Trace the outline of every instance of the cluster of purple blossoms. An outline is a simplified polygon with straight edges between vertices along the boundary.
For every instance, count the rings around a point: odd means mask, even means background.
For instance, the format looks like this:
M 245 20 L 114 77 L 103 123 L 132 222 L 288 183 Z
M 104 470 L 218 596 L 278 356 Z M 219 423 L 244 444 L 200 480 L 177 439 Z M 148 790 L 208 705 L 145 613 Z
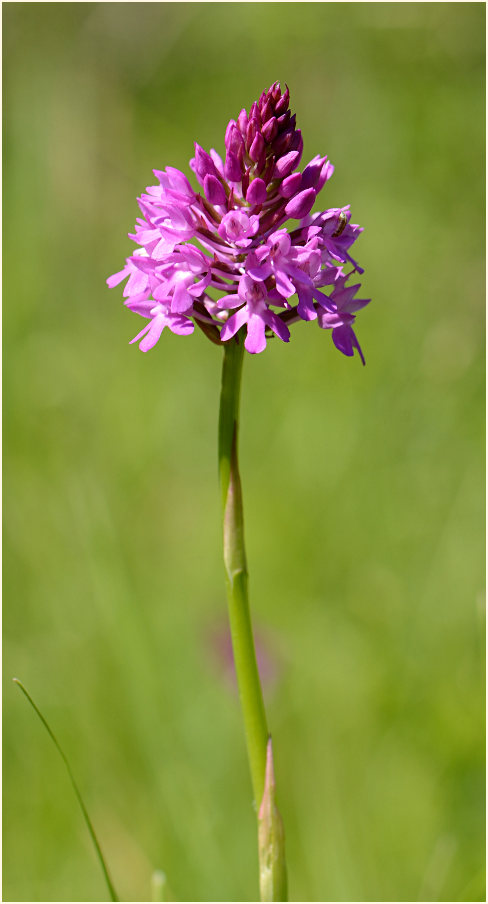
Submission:
M 126 306 L 149 321 L 133 340 L 143 352 L 155 346 L 165 326 L 178 335 L 192 334 L 195 323 L 216 343 L 226 342 L 240 330 L 246 328 L 245 348 L 251 353 L 260 353 L 273 333 L 286 343 L 290 337 L 289 325 L 296 320 L 316 320 L 321 328 L 331 330 L 335 346 L 348 357 L 357 350 L 364 364 L 363 355 L 352 326 L 357 312 L 370 301 L 355 297 L 360 284 L 347 285 L 353 274 L 363 272 L 348 251 L 363 229 L 350 223 L 349 206 L 311 214 L 317 196 L 335 169 L 326 157 L 315 156 L 302 171 L 298 171 L 304 143 L 294 115 L 290 114 L 288 87 L 283 94 L 277 81 L 247 110 L 229 122 L 225 136 L 225 162 L 213 148 L 209 154 L 195 143 L 195 157 L 189 162 L 202 190 L 196 193 L 184 173 L 168 165 L 164 171 L 153 170 L 158 182 L 137 199 L 142 214 L 129 237 L 139 246 L 122 270 L 107 279 L 110 288 L 128 277 L 124 292 Z

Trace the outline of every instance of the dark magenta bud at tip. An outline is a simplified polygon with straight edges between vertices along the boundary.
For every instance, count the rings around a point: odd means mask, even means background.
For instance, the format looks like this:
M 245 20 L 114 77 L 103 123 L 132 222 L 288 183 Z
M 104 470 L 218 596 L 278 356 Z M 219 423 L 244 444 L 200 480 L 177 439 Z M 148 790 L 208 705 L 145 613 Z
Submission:
M 226 203 L 226 193 L 220 181 L 212 175 L 207 175 L 204 179 L 204 189 L 205 195 L 210 204 L 221 205 Z
M 249 117 L 249 121 L 255 121 L 257 127 L 260 128 L 262 123 L 261 122 L 261 118 L 257 102 L 254 102 L 251 107 Z
M 226 155 L 226 159 L 224 167 L 224 174 L 226 179 L 236 182 L 241 180 L 242 172 L 241 165 L 236 155 L 232 151 L 228 150 Z
M 275 165 L 273 176 L 274 179 L 279 179 L 284 178 L 290 174 L 297 166 L 300 158 L 300 153 L 297 151 L 292 151 L 278 159 Z
M 246 194 L 246 200 L 249 205 L 253 206 L 263 204 L 267 197 L 266 186 L 265 182 L 260 178 L 256 178 L 250 184 Z
M 291 218 L 300 219 L 306 216 L 312 208 L 317 194 L 313 188 L 309 188 L 300 192 L 289 201 L 285 208 L 285 213 Z
M 226 149 L 232 151 L 239 159 L 242 157 L 244 150 L 244 142 L 240 132 L 236 125 L 234 124 L 226 136 Z
M 275 81 L 275 82 L 270 88 L 268 92 L 271 96 L 273 103 L 276 104 L 281 96 L 281 90 L 279 81 Z
M 255 165 L 255 171 L 262 177 L 266 164 L 266 152 L 264 146 L 259 158 Z
M 249 149 L 251 145 L 258 130 L 256 124 L 254 120 L 250 120 L 247 127 L 246 134 L 246 144 Z
M 287 130 L 277 136 L 272 143 L 272 149 L 276 155 L 282 155 L 290 149 L 290 145 L 292 141 L 294 133 L 293 130 Z
M 289 126 L 291 115 L 289 110 L 284 115 L 278 116 L 277 120 L 281 131 L 285 130 Z
M 278 132 L 278 124 L 276 119 L 277 118 L 273 117 L 264 124 L 261 131 L 264 138 L 267 143 L 271 142 L 276 136 Z
M 285 198 L 290 198 L 298 192 L 302 186 L 302 174 L 298 172 L 290 175 L 284 179 L 279 187 L 279 194 Z
M 239 128 L 242 135 L 245 136 L 247 131 L 248 121 L 247 111 L 243 108 L 240 113 L 238 117 L 237 124 Z
M 263 124 L 267 122 L 273 115 L 273 107 L 270 99 L 266 99 L 261 108 L 261 118 Z
M 261 171 L 261 177 L 267 186 L 272 180 L 272 175 L 274 168 L 275 162 L 274 157 L 271 157 L 266 165 L 266 167 L 262 173 Z
M 263 137 L 259 131 L 257 131 L 249 150 L 249 156 L 254 162 L 258 162 L 262 156 L 265 150 L 265 143 Z
M 249 185 L 249 170 L 246 170 L 243 176 L 242 177 L 241 186 L 243 197 L 246 197 Z
M 225 136 L 225 144 L 226 148 L 229 147 L 230 136 L 233 128 L 236 126 L 236 122 L 234 120 L 230 120 L 227 126 Z
M 203 180 L 206 175 L 212 175 L 216 177 L 218 175 L 214 164 L 209 154 L 205 151 L 195 142 L 195 170 L 197 174 Z
M 301 155 L 303 149 L 303 140 L 301 130 L 295 130 L 290 144 L 290 150 L 299 150 Z
M 286 89 L 284 93 L 279 99 L 276 104 L 275 109 L 277 115 L 287 110 L 289 102 L 289 90 L 286 85 Z

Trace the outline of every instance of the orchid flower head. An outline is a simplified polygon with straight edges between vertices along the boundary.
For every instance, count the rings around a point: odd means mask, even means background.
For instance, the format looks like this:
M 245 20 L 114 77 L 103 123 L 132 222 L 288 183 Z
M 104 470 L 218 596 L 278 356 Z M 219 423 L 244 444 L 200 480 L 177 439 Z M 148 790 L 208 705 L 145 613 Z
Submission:
M 288 343 L 292 322 L 316 320 L 320 329 L 330 329 L 334 345 L 348 357 L 356 350 L 364 364 L 364 357 L 353 329 L 356 314 L 370 299 L 354 300 L 359 284 L 349 285 L 350 278 L 364 272 L 348 252 L 363 230 L 350 222 L 350 206 L 313 212 L 317 197 L 335 171 L 327 157 L 317 155 L 300 170 L 304 141 L 289 108 L 289 90 L 276 82 L 257 101 L 228 123 L 225 133 L 223 158 L 214 148 L 208 152 L 197 143 L 190 165 L 200 188 L 194 188 L 185 174 L 168 165 L 165 170 L 153 170 L 158 184 L 147 187 L 138 200 L 141 215 L 129 237 L 139 246 L 135 253 L 127 258 L 124 268 L 106 280 L 110 288 L 127 279 L 123 294 L 126 306 L 149 321 L 133 340 L 143 352 L 155 346 L 166 326 L 178 336 L 192 333 L 196 324 L 218 345 L 242 333 L 246 350 L 252 354 L 262 352 L 273 335 Z

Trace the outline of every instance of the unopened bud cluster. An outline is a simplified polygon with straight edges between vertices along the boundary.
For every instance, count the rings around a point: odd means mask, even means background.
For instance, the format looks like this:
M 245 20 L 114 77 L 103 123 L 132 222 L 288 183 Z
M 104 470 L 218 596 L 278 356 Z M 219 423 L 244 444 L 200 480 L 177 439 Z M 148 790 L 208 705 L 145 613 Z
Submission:
M 133 340 L 145 352 L 155 345 L 165 327 L 182 336 L 193 332 L 195 323 L 216 343 L 227 342 L 242 328 L 247 352 L 256 353 L 265 350 L 267 338 L 274 334 L 287 343 L 290 337 L 289 325 L 298 320 L 316 320 L 321 328 L 330 330 L 337 349 L 352 356 L 355 348 L 365 362 L 352 326 L 356 312 L 370 300 L 355 298 L 360 284 L 348 284 L 353 274 L 363 272 L 348 251 L 363 229 L 350 223 L 349 206 L 311 213 L 317 196 L 335 169 L 326 157 L 315 156 L 300 172 L 303 140 L 294 115 L 290 114 L 288 88 L 282 93 L 279 83 L 274 83 L 247 112 L 243 109 L 236 120 L 229 121 L 225 136 L 225 160 L 213 149 L 208 153 L 195 143 L 195 157 L 189 162 L 201 189 L 197 193 L 183 173 L 169 166 L 163 171 L 153 170 L 159 184 L 148 187 L 138 200 L 141 215 L 130 238 L 140 247 L 126 261 L 124 269 L 106 280 L 111 288 L 128 277 L 124 292 L 126 306 L 149 321 Z

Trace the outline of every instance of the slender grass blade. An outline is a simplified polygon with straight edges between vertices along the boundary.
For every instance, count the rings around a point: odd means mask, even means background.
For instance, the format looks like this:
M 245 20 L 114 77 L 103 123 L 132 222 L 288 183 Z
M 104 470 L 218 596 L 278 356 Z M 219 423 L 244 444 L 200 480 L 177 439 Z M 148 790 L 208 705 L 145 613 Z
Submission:
M 115 902 L 119 901 L 109 874 L 105 860 L 93 826 L 67 758 L 58 741 L 45 718 L 32 698 L 20 680 L 13 677 L 13 682 L 18 686 L 34 710 L 49 734 L 65 765 L 69 776 L 70 781 L 78 801 L 98 858 L 101 866 L 110 897 L 111 901 Z

